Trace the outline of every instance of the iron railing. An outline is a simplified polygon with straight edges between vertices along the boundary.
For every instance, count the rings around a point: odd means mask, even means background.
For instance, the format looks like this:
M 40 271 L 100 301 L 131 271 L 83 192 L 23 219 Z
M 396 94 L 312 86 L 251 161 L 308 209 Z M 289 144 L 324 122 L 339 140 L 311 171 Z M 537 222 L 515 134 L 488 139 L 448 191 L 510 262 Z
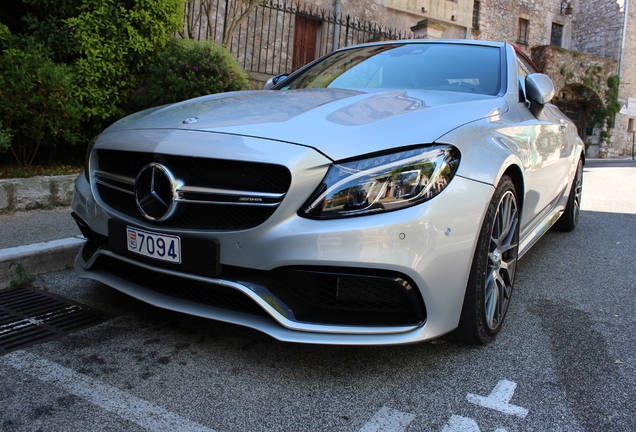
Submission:
M 247 71 L 274 75 L 291 72 L 303 64 L 339 48 L 372 41 L 406 39 L 414 37 L 410 30 L 402 31 L 379 24 L 363 20 L 350 15 L 337 14 L 329 10 L 298 2 L 283 2 L 273 3 L 265 1 L 255 8 L 236 30 L 227 47 L 238 59 L 241 67 Z M 226 13 L 228 0 L 197 0 L 186 3 L 185 28 L 179 35 L 199 40 L 213 39 L 218 45 L 222 44 L 224 28 L 228 25 Z

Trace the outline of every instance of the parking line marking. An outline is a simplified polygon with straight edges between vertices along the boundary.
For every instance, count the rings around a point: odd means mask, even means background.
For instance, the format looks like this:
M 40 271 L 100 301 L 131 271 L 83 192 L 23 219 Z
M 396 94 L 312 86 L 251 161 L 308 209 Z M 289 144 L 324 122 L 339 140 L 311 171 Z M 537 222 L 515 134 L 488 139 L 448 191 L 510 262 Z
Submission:
M 379 411 L 375 413 L 371 420 L 364 425 L 358 432 L 401 432 L 405 430 L 408 425 L 416 416 L 413 414 L 406 413 L 386 407 L 382 407 Z
M 528 409 L 518 406 L 509 403 L 513 396 L 517 385 L 515 382 L 504 380 L 500 380 L 488 397 L 485 397 L 469 393 L 467 396 L 467 400 L 471 403 L 502 412 L 506 414 L 513 415 L 523 418 L 525 418 L 529 412 Z
M 63 388 L 64 390 L 136 424 L 155 432 L 214 432 L 214 430 L 184 418 L 157 405 L 94 379 L 86 375 L 78 373 L 61 365 L 22 351 L 17 351 L 3 356 L 2 361 L 23 372 L 41 381 Z
M 457 415 L 453 415 L 449 421 L 442 430 L 441 432 L 481 432 L 479 427 L 475 420 Z M 499 428 L 494 431 L 497 432 L 506 432 L 506 429 Z

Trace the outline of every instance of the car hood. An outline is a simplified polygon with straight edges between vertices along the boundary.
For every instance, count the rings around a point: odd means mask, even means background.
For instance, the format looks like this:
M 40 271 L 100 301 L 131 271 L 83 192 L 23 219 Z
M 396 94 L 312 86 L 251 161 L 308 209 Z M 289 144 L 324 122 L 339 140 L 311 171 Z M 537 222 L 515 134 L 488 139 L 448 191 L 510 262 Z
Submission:
M 169 129 L 192 130 L 262 138 L 312 147 L 334 160 L 342 159 L 401 146 L 431 143 L 449 131 L 469 122 L 491 116 L 497 116 L 508 110 L 504 98 L 468 93 L 415 90 L 411 91 L 397 90 L 368 92 L 340 89 L 307 89 L 305 90 L 235 92 L 202 97 L 137 113 L 120 120 L 104 132 L 111 132 L 128 130 Z

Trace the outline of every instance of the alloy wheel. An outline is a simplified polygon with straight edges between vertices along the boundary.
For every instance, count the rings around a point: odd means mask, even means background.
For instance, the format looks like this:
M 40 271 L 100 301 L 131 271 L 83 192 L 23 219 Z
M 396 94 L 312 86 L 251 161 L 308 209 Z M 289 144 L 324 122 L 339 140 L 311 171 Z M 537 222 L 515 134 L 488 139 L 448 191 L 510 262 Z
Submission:
M 491 330 L 495 330 L 501 323 L 505 315 L 510 300 L 518 256 L 518 224 L 519 218 L 516 197 L 512 191 L 507 191 L 500 200 L 494 220 L 488 255 L 488 261 L 484 293 L 485 297 L 485 312 L 486 324 Z

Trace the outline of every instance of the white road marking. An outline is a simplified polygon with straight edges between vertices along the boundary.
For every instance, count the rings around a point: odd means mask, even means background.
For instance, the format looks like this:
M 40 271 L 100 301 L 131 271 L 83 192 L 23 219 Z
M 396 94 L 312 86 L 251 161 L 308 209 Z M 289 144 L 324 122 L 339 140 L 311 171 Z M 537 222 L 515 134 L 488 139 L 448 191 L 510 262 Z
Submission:
M 371 420 L 364 425 L 358 432 L 401 432 L 405 430 L 408 425 L 416 416 L 413 414 L 406 413 L 386 407 L 382 407 L 379 411 L 375 413 Z
M 498 381 L 498 383 L 490 394 L 490 395 L 486 397 L 468 393 L 467 400 L 471 403 L 499 411 L 506 414 L 513 415 L 523 418 L 525 418 L 529 411 L 522 407 L 514 405 L 509 403 L 514 394 L 517 384 L 513 382 L 505 380 Z
M 26 352 L 18 351 L 3 356 L 1 361 L 39 380 L 62 388 L 66 391 L 115 414 L 144 428 L 157 432 L 215 432 L 211 429 L 191 421 L 150 402 L 98 381 L 90 377 Z
M 449 421 L 442 430 L 442 432 L 480 432 L 479 426 L 473 419 L 455 415 L 453 415 Z M 497 432 L 506 432 L 506 429 L 499 428 L 494 431 Z

